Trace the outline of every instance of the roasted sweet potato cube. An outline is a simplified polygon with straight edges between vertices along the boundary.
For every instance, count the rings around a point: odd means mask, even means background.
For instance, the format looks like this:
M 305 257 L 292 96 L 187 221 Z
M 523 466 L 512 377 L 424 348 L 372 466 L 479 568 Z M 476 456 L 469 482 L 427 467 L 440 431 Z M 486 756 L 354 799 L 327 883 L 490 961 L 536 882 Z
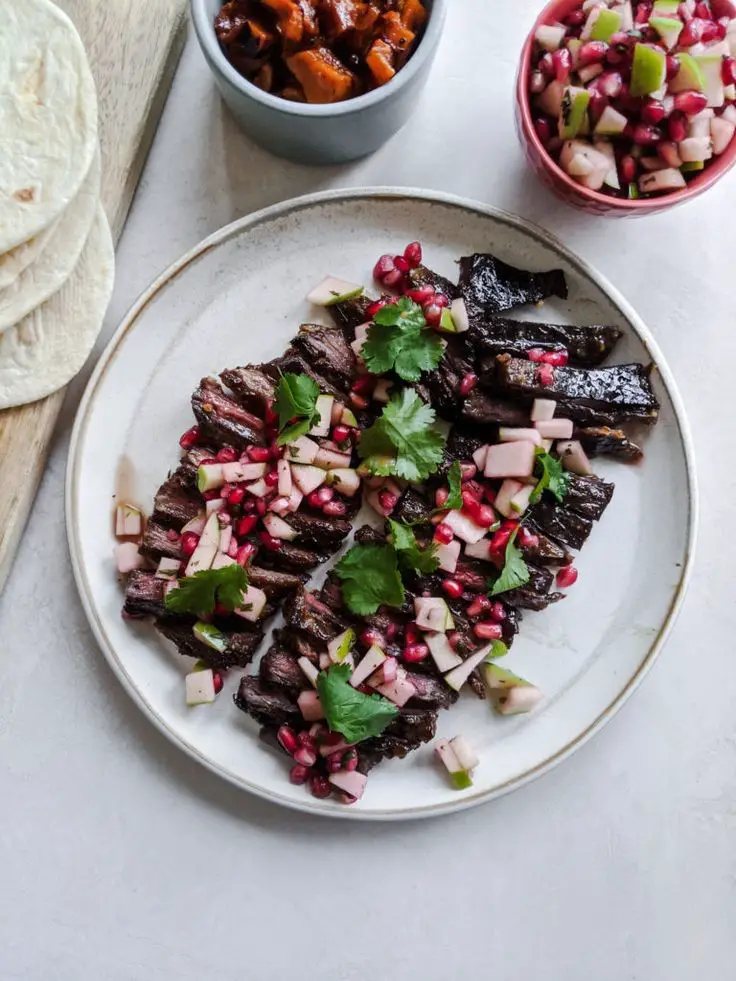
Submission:
M 303 88 L 309 103 L 331 103 L 349 98 L 354 92 L 356 84 L 355 76 L 326 48 L 322 47 L 299 52 L 286 59 L 288 67 Z
M 423 26 L 426 21 L 427 15 L 426 11 L 421 0 L 400 0 L 399 9 L 402 23 L 410 30 L 415 33 Z
M 304 27 L 304 13 L 297 0 L 262 0 L 263 4 L 268 7 L 276 14 L 278 21 L 278 29 L 284 39 L 293 44 L 299 44 L 302 40 L 305 32 Z
M 370 50 L 366 56 L 366 62 L 377 86 L 382 85 L 389 81 L 395 74 L 395 70 L 393 62 L 394 54 L 392 47 L 384 40 L 380 39 L 374 42 Z

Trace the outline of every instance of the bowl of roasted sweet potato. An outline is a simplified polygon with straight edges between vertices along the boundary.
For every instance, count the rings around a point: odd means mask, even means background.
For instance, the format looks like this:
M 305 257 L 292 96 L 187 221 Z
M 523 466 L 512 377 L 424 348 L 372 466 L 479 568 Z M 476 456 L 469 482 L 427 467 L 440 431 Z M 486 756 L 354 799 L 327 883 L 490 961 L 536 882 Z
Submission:
M 222 96 L 238 122 L 254 140 L 273 153 L 306 164 L 335 163 L 363 157 L 380 147 L 405 124 L 418 100 L 435 57 L 447 9 L 447 0 L 191 0 L 192 17 L 199 43 Z

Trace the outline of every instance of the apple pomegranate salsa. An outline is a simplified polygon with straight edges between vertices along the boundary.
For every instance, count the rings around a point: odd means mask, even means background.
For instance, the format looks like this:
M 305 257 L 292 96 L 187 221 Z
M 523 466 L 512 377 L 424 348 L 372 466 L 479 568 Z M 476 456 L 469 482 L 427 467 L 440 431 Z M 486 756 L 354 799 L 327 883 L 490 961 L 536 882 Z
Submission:
M 545 147 L 566 174 L 586 188 L 618 197 L 631 198 L 674 192 L 686 187 L 688 177 L 703 170 L 730 145 L 736 126 L 736 0 L 666 0 L 604 3 L 587 1 L 560 22 L 537 28 L 529 82 L 535 127 Z

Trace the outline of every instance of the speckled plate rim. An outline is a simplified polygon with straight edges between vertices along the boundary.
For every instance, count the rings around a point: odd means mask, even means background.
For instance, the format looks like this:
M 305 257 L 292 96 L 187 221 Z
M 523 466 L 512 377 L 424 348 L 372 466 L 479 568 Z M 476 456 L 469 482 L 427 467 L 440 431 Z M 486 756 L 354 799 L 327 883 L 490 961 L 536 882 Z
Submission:
M 445 815 L 491 801 L 523 786 L 546 773 L 581 747 L 613 717 L 646 677 L 669 636 L 678 615 L 692 574 L 698 527 L 698 495 L 692 439 L 683 402 L 671 372 L 649 329 L 625 298 L 597 270 L 566 247 L 546 230 L 520 217 L 485 204 L 446 193 L 409 188 L 373 187 L 317 192 L 271 206 L 232 222 L 210 235 L 166 269 L 134 303 L 111 338 L 88 383 L 78 409 L 71 438 L 66 474 L 65 503 L 66 525 L 73 572 L 84 611 L 103 654 L 126 691 L 163 734 L 194 759 L 229 782 L 264 799 L 302 812 L 347 820 L 405 820 Z M 194 261 L 235 234 L 314 206 L 372 199 L 421 201 L 468 211 L 510 226 L 563 258 L 583 276 L 594 283 L 620 311 L 649 353 L 672 404 L 686 468 L 688 505 L 685 556 L 670 607 L 642 663 L 603 712 L 564 747 L 526 771 L 498 785 L 473 794 L 459 796 L 456 802 L 396 809 L 388 808 L 363 812 L 357 809 L 327 810 L 322 802 L 294 799 L 272 792 L 213 762 L 173 730 L 150 705 L 120 661 L 92 602 L 92 591 L 82 562 L 78 536 L 77 485 L 81 460 L 79 452 L 98 388 L 121 342 L 157 293 Z

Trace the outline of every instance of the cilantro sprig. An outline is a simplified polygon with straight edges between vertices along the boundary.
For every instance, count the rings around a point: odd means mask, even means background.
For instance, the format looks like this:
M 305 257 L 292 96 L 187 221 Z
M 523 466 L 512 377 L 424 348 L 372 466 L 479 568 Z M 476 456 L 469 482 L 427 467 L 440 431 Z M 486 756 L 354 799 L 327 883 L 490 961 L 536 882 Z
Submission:
M 316 410 L 316 401 L 320 394 L 319 387 L 309 376 L 286 372 L 279 380 L 274 408 L 279 417 L 280 434 L 277 441 L 278 445 L 284 445 L 307 433 L 319 420 L 319 414 Z
M 325 717 L 331 731 L 340 733 L 348 743 L 358 743 L 373 736 L 378 736 L 399 714 L 397 707 L 385 698 L 377 694 L 367 695 L 353 688 L 348 682 L 351 672 L 350 665 L 337 665 L 320 673 L 317 679 L 317 688 Z
M 200 616 L 210 615 L 218 604 L 231 612 L 243 603 L 243 595 L 248 587 L 248 578 L 245 569 L 239 565 L 234 563 L 219 569 L 202 570 L 189 577 L 178 580 L 177 588 L 170 591 L 165 595 L 164 604 L 167 612 Z
M 538 503 L 544 491 L 549 491 L 559 503 L 562 503 L 567 492 L 571 475 L 564 470 L 560 460 L 552 456 L 542 447 L 538 447 L 536 451 L 535 469 L 539 475 L 539 480 L 530 497 L 530 503 Z
M 412 481 L 424 480 L 437 469 L 442 460 L 445 438 L 433 425 L 435 421 L 435 412 L 412 389 L 402 389 L 385 407 L 381 416 L 363 433 L 359 446 L 359 452 L 363 460 L 362 469 L 369 474 L 386 476 L 393 475 Z
M 414 382 L 420 379 L 422 372 L 435 370 L 442 358 L 444 346 L 440 338 L 428 329 L 424 315 L 420 306 L 406 297 L 402 297 L 396 302 L 383 307 L 375 315 L 373 325 L 369 328 L 366 341 L 361 350 L 361 357 L 372 374 L 381 375 L 393 369 L 404 381 Z
M 397 553 L 400 566 L 421 574 L 428 574 L 436 571 L 439 565 L 439 560 L 437 556 L 437 546 L 433 541 L 425 548 L 421 548 L 411 527 L 406 524 L 389 519 L 390 535 L 393 546 Z
M 334 571 L 341 580 L 343 598 L 348 608 L 355 614 L 364 615 L 375 613 L 381 605 L 400 607 L 404 602 L 404 589 L 398 567 L 398 558 L 396 550 L 390 545 L 365 545 L 357 544 L 352 547 L 336 565 Z
M 522 553 L 515 543 L 518 532 L 518 527 L 510 537 L 506 547 L 504 565 L 499 575 L 493 583 L 490 589 L 489 595 L 494 596 L 523 586 L 530 581 L 530 572 Z
M 449 487 L 449 493 L 445 502 L 442 506 L 435 509 L 438 512 L 449 510 L 458 510 L 462 508 L 462 472 L 460 462 L 454 461 L 450 467 L 447 476 Z

